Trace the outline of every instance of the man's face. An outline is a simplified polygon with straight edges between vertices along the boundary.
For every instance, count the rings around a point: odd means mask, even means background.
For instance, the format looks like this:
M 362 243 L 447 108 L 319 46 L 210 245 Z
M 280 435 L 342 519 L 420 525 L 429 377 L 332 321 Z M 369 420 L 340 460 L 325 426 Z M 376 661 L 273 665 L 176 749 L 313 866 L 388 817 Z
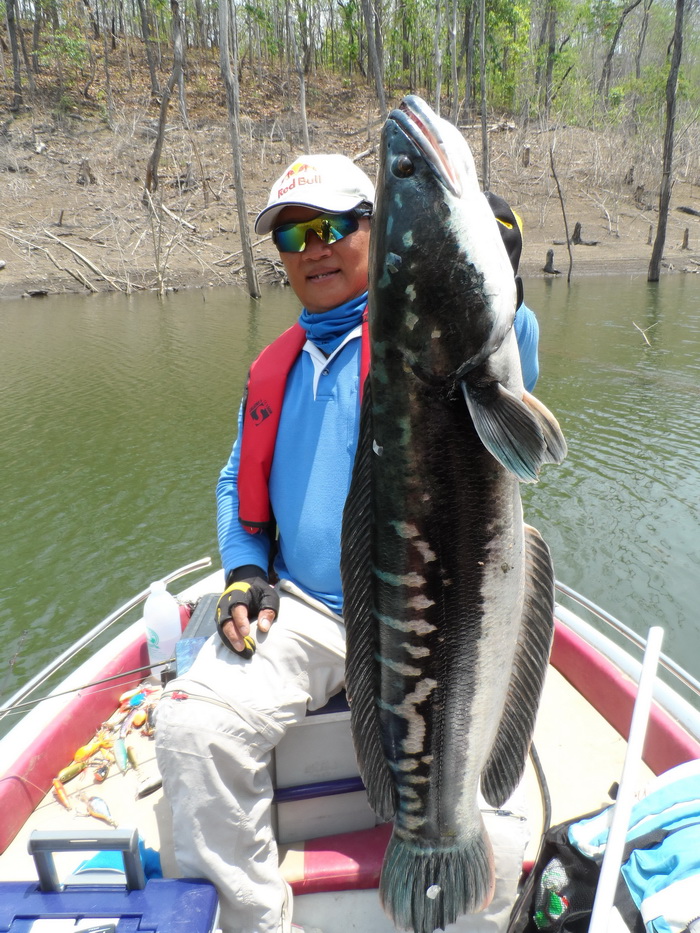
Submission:
M 281 252 L 280 257 L 284 265 L 291 287 L 306 309 L 311 312 L 325 312 L 361 295 L 367 288 L 370 223 L 368 218 L 360 218 L 358 230 L 331 244 L 324 243 L 313 231 L 309 232 L 303 253 Z M 308 221 L 318 216 L 320 212 L 314 209 L 290 205 L 280 212 L 275 224 Z

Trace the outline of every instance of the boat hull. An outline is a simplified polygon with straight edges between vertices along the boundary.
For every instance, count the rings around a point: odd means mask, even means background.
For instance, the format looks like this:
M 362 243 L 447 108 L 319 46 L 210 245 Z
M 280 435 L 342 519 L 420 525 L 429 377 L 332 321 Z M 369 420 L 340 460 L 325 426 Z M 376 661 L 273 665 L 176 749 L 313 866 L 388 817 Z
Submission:
M 141 675 L 128 673 L 148 664 L 143 624 L 140 619 L 101 649 L 55 689 L 55 694 L 113 676 L 108 685 L 85 687 L 68 696 L 53 696 L 40 704 L 0 741 L 0 761 L 6 764 L 0 780 L 0 852 L 8 851 L 0 857 L 0 880 L 32 877 L 31 864 L 27 864 L 26 839 L 31 827 L 44 826 L 52 780 L 116 707 L 119 695 L 142 680 Z M 548 778 L 555 801 L 559 776 L 571 783 L 572 753 L 585 762 L 590 756 L 585 748 L 568 749 L 566 743 L 589 733 L 595 742 L 607 729 L 593 775 L 587 774 L 581 785 L 594 784 L 598 798 L 586 797 L 577 790 L 564 812 L 555 811 L 555 820 L 576 816 L 605 802 L 606 790 L 620 775 L 625 746 L 622 739 L 610 738 L 614 730 L 627 738 L 637 685 L 615 655 L 616 649 L 577 616 L 558 605 L 550 669 L 535 740 L 546 766 L 550 762 Z M 369 930 L 379 933 L 393 929 L 380 909 L 376 890 L 390 827 L 354 823 L 364 829 L 296 840 L 280 847 L 282 871 L 295 892 L 295 921 L 331 931 Z M 662 685 L 652 711 L 644 757 L 653 772 L 658 773 L 700 756 L 700 716 L 673 691 Z M 181 600 L 194 601 L 200 596 L 221 591 L 222 577 L 220 570 L 180 593 Z M 572 698 L 586 711 L 586 726 L 571 729 L 563 706 Z M 167 810 L 159 793 L 139 803 L 162 816 Z M 171 843 L 161 824 L 156 844 L 164 856 Z M 566 686 L 567 700 L 552 692 L 553 684 Z M 133 809 L 133 801 L 124 809 L 130 819 L 141 820 Z M 318 741 L 325 746 L 328 732 L 318 727 Z M 321 808 L 307 792 L 304 806 Z M 58 816 L 65 821 L 74 817 L 59 810 Z M 116 774 L 113 780 L 118 785 L 123 776 Z

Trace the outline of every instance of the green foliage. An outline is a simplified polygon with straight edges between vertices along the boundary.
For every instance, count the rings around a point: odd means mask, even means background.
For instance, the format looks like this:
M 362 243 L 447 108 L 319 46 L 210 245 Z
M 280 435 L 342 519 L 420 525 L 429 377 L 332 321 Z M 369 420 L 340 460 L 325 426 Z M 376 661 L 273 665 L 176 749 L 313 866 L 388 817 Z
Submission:
M 487 7 L 486 52 L 491 105 L 513 110 L 517 107 L 516 93 L 522 69 L 528 58 L 530 9 L 528 3 L 508 2 L 504 0 L 495 0 Z
M 77 30 L 68 28 L 49 36 L 40 54 L 41 63 L 51 64 L 60 58 L 63 62 L 80 68 L 88 59 L 88 53 L 85 39 Z
M 344 0 L 338 4 L 338 13 L 340 14 L 341 30 L 335 37 L 335 57 L 343 72 L 350 73 L 356 69 L 359 53 L 359 36 L 363 30 L 361 9 L 357 0 Z
M 640 128 L 651 128 L 660 126 L 664 116 L 666 103 L 665 96 L 670 64 L 662 68 L 649 66 L 642 71 L 639 79 L 630 76 L 611 90 L 610 101 L 614 113 L 610 115 L 619 120 L 630 118 L 634 120 L 635 125 Z M 687 77 L 682 68 L 678 81 L 677 98 L 679 102 L 692 102 L 696 89 Z
M 58 116 L 66 116 L 73 108 L 74 103 L 71 97 L 66 92 L 62 92 L 56 106 L 56 112 Z
M 545 113 L 545 66 L 551 65 L 549 118 L 583 125 L 630 120 L 642 125 L 658 124 L 664 112 L 669 40 L 673 29 L 674 7 L 672 0 L 656 0 L 652 5 L 639 79 L 635 71 L 643 7 L 636 8 L 627 19 L 614 57 L 608 100 L 600 101 L 598 91 L 603 63 L 626 0 L 487 0 L 485 61 L 488 106 L 491 111 L 527 113 L 532 120 Z M 443 101 L 452 94 L 452 0 L 374 0 L 372 7 L 378 17 L 378 33 L 382 41 L 384 83 L 390 100 L 408 91 L 424 95 L 431 103 L 441 66 Z M 367 38 L 360 0 L 291 0 L 291 7 L 297 25 L 300 51 L 308 56 L 308 67 L 335 71 L 352 81 L 360 73 L 369 79 Z M 58 72 L 58 89 L 71 88 L 87 63 L 90 28 L 82 0 L 38 0 L 20 7 L 25 38 L 32 34 L 32 15 L 40 15 L 39 61 Z M 287 19 L 289 0 L 235 0 L 240 60 L 262 71 L 266 65 L 287 66 Z M 469 21 L 475 26 L 472 89 L 479 87 L 479 47 L 478 0 L 457 0 L 456 60 L 460 99 L 466 97 L 466 34 Z M 683 78 L 678 94 L 696 108 L 700 107 L 700 23 L 696 3 L 686 21 Z M 144 0 L 158 25 L 159 51 L 165 56 L 170 37 L 170 0 Z M 200 0 L 207 34 L 216 42 L 218 23 L 218 0 Z M 129 36 L 140 37 L 141 27 L 137 3 L 123 5 L 123 25 Z M 194 0 L 179 0 L 188 35 L 193 36 L 196 21 Z M 555 12 L 556 24 L 553 48 L 542 26 L 548 10 Z M 211 86 L 195 72 L 189 76 L 194 94 L 211 91 Z M 436 4 L 440 2 L 439 54 L 435 55 Z M 90 5 L 101 14 L 99 4 Z

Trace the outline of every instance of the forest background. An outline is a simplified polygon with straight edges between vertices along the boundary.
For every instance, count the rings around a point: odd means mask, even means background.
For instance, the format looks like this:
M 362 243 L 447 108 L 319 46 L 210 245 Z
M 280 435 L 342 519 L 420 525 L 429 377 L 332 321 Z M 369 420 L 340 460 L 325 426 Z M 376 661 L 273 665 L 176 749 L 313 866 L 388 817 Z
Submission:
M 504 196 L 524 220 L 523 274 L 544 274 L 548 250 L 554 250 L 548 269 L 564 273 L 647 272 L 658 229 L 665 180 L 670 199 L 661 270 L 700 273 L 700 0 L 258 0 L 4 0 L 0 7 L 0 297 L 63 291 L 133 290 L 238 284 L 251 290 L 249 255 L 255 282 L 282 282 L 283 270 L 269 237 L 254 239 L 251 223 L 284 166 L 303 151 L 343 151 L 375 178 L 379 135 L 386 112 L 407 93 L 418 93 L 462 130 L 472 147 L 483 184 Z M 669 115 L 673 116 L 673 161 L 668 160 Z

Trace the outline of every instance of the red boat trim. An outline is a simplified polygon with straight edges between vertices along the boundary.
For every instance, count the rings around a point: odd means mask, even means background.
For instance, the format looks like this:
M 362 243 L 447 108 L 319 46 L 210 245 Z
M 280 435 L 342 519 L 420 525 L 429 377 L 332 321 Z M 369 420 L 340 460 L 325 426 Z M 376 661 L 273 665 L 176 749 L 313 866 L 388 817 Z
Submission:
M 143 679 L 142 675 L 124 674 L 124 678 L 117 676 L 124 672 L 148 666 L 148 652 L 144 632 L 140 631 L 116 656 L 94 673 L 94 681 L 116 676 L 110 683 L 87 687 L 75 695 L 37 735 L 28 748 L 0 776 L 0 854 L 5 851 L 48 790 L 60 770 L 71 762 L 75 751 L 91 738 L 103 722 L 114 713 L 120 696 L 125 690 L 138 685 Z M 190 609 L 181 605 L 181 623 L 184 630 L 190 615 Z
M 560 621 L 556 619 L 554 640 L 550 662 L 623 738 L 628 739 L 637 685 L 627 677 L 608 659 Z M 643 759 L 655 774 L 659 774 L 677 765 L 700 757 L 700 743 L 691 736 L 666 712 L 654 703 L 651 710 Z
M 89 740 L 102 723 L 114 712 L 120 696 L 126 689 L 137 685 L 141 678 L 125 675 L 125 679 L 119 678 L 107 685 L 88 688 L 69 701 L 60 716 L 49 722 L 32 744 L 13 764 L 11 773 L 5 772 L 0 779 L 0 811 L 3 815 L 0 827 L 0 853 L 6 849 L 50 787 L 59 770 L 72 761 L 75 751 Z M 99 680 L 149 663 L 145 639 L 131 645 L 99 673 Z

